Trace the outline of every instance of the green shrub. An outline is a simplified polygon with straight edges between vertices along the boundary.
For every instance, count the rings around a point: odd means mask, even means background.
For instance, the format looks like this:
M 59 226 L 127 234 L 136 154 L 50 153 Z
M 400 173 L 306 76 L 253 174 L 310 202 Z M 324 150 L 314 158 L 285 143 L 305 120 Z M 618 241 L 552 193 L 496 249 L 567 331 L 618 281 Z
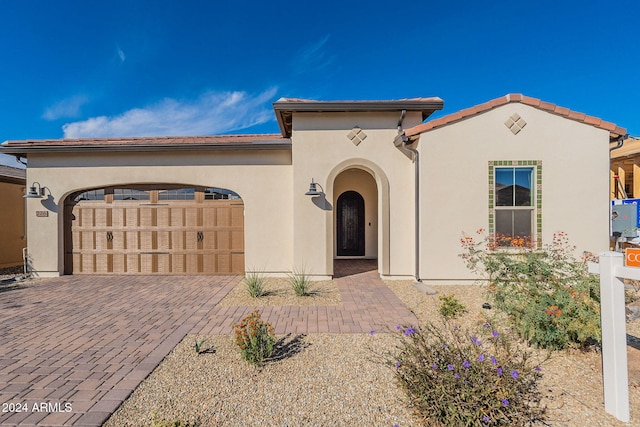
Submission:
M 468 267 L 488 282 L 488 298 L 493 302 L 495 307 L 508 315 L 514 327 L 523 339 L 536 346 L 549 349 L 562 349 L 570 346 L 583 348 L 601 341 L 600 314 L 600 293 L 598 277 L 587 272 L 586 258 L 578 261 L 574 255 L 575 248 L 569 245 L 567 237 L 564 233 L 556 233 L 551 244 L 538 248 L 532 246 L 506 250 L 497 249 L 494 241 L 486 236 L 478 241 L 466 235 L 461 241 L 464 251 L 462 257 Z
M 441 302 L 439 309 L 439 313 L 444 317 L 448 319 L 452 319 L 457 317 L 466 311 L 466 307 L 457 300 L 453 294 L 447 295 L 442 295 L 438 297 Z
M 255 298 L 259 298 L 265 295 L 266 291 L 264 287 L 266 282 L 266 279 L 262 273 L 258 272 L 247 272 L 244 280 L 247 291 L 251 297 Z
M 276 340 L 273 328 L 271 324 L 261 320 L 260 310 L 255 310 L 244 318 L 237 324 L 234 327 L 235 342 L 238 346 L 244 359 L 250 363 L 258 366 L 262 366 L 265 360 L 269 358 L 273 353 L 274 347 Z
M 193 348 L 196 354 L 201 354 L 207 351 L 209 347 L 205 347 L 206 342 L 207 344 L 207 339 L 205 338 L 201 339 L 195 338 L 194 341 Z
M 299 270 L 294 268 L 293 272 L 289 275 L 289 281 L 294 291 L 297 296 L 308 296 L 310 291 L 310 278 L 303 267 Z
M 397 380 L 407 396 L 411 407 L 431 425 L 456 426 L 523 426 L 542 420 L 545 410 L 540 404 L 540 395 L 537 384 L 542 375 L 540 366 L 533 363 L 529 353 L 520 349 L 512 351 L 509 336 L 487 324 L 474 333 L 466 332 L 446 320 L 437 326 L 430 322 L 419 328 L 398 327 L 399 344 L 388 362 Z

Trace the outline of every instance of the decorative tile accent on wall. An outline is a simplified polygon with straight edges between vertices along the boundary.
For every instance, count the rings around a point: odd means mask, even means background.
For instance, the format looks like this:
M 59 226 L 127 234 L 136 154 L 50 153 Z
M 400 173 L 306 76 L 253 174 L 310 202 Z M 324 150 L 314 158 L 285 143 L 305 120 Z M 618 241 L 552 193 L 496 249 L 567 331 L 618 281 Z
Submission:
M 521 131 L 526 125 L 527 124 L 525 120 L 520 117 L 517 113 L 515 113 L 507 119 L 504 124 L 515 135 Z
M 533 166 L 535 170 L 535 196 L 536 204 L 534 213 L 535 217 L 535 235 L 531 238 L 535 238 L 536 246 L 541 249 L 542 245 L 542 160 L 498 160 L 498 161 L 488 161 L 488 233 L 492 235 L 495 231 L 494 206 L 495 190 L 494 182 L 495 176 L 495 167 L 500 166 Z
M 353 142 L 356 146 L 360 144 L 367 136 L 362 129 L 357 126 L 356 126 L 347 134 L 347 138 Z

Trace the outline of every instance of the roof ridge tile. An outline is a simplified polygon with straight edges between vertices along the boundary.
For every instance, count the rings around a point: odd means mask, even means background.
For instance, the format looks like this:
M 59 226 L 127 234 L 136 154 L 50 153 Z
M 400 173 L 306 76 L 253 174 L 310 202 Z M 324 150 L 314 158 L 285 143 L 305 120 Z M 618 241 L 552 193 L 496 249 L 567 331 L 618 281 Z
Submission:
M 460 121 L 469 117 L 483 113 L 499 106 L 505 105 L 509 103 L 522 103 L 547 112 L 572 120 L 584 123 L 610 132 L 611 137 L 626 135 L 626 129 L 618 126 L 613 123 L 605 121 L 597 117 L 574 111 L 568 108 L 559 106 L 555 104 L 521 94 L 511 93 L 491 100 L 430 121 L 405 130 L 405 136 L 412 137 L 433 129 Z

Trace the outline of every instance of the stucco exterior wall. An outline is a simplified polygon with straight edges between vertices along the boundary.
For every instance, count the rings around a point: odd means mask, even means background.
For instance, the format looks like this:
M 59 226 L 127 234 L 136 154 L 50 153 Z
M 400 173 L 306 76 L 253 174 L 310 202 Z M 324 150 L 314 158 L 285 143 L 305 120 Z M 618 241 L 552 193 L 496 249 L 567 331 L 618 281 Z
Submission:
M 477 279 L 465 267 L 458 255 L 461 251 L 459 240 L 463 232 L 476 236 L 475 231 L 480 228 L 487 229 L 489 220 L 488 183 L 488 162 L 499 160 L 529 160 L 542 161 L 542 244 L 550 243 L 555 232 L 565 232 L 579 254 L 583 251 L 600 252 L 608 249 L 608 199 L 609 135 L 607 131 L 560 117 L 520 103 L 511 103 L 468 119 L 423 133 L 418 144 L 421 161 L 421 252 L 420 271 L 424 281 L 449 283 Z M 528 124 L 515 136 L 503 123 L 514 113 L 518 113 Z
M 411 276 L 414 266 L 413 255 L 414 230 L 413 164 L 407 155 L 394 146 L 393 141 L 396 136 L 400 113 L 294 113 L 292 141 L 293 161 L 293 232 L 294 264 L 307 266 L 313 275 L 333 275 L 334 241 L 334 213 L 337 187 L 335 180 L 341 172 L 354 168 L 366 171 L 374 177 L 378 194 L 378 236 L 377 255 L 380 273 L 385 276 Z M 326 198 L 305 196 L 312 178 L 324 187 Z M 357 146 L 346 136 L 357 125 L 368 136 Z M 421 114 L 409 112 L 404 121 L 405 128 L 421 123 Z
M 28 182 L 37 181 L 47 188 L 48 199 L 28 199 L 29 252 L 33 267 L 40 276 L 55 276 L 64 272 L 64 200 L 70 193 L 80 190 L 115 185 L 153 183 L 173 183 L 224 188 L 237 192 L 244 202 L 245 216 L 245 265 L 248 270 L 259 270 L 266 273 L 281 274 L 290 270 L 292 264 L 292 205 L 291 154 L 289 150 L 279 151 L 233 151 L 142 153 L 106 153 L 29 155 Z M 48 211 L 48 217 L 36 217 L 36 211 Z
M 25 231 L 24 198 L 24 185 L 4 182 L 0 182 L 0 268 L 19 266 L 23 264 L 23 249 L 26 245 L 24 238 Z

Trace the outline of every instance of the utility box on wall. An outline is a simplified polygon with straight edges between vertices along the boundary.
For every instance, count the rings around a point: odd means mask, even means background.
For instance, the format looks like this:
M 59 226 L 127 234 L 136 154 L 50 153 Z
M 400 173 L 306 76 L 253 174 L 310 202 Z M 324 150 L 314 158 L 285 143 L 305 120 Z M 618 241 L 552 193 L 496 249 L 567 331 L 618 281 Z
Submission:
M 624 237 L 633 238 L 638 237 L 638 206 L 637 202 L 632 204 L 626 203 L 624 204 L 614 204 L 611 208 L 611 234 L 615 237 Z

